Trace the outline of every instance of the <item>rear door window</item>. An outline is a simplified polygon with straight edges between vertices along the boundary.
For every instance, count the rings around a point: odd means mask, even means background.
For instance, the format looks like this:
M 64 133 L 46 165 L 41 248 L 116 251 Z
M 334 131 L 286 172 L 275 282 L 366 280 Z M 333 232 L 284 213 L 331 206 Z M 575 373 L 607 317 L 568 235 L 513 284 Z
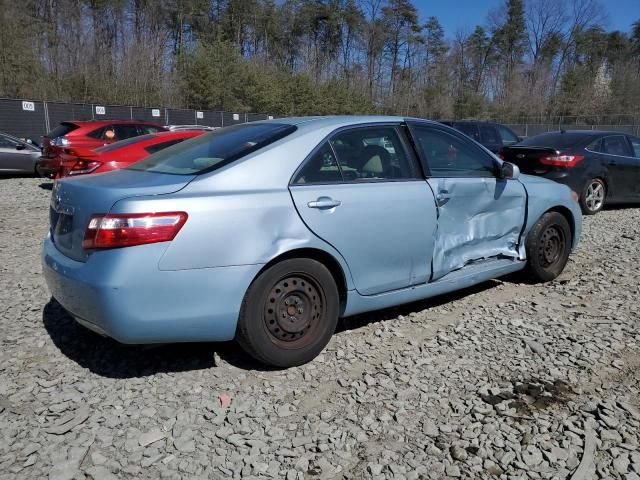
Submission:
M 418 178 L 418 170 L 413 161 L 409 156 L 397 128 L 393 126 L 376 126 L 349 129 L 338 133 L 331 138 L 330 142 L 334 150 L 345 182 L 392 180 L 404 180 Z
M 115 134 L 115 140 L 122 140 L 138 136 L 139 134 L 138 130 L 136 125 L 124 124 L 117 124 L 113 127 Z
M 160 151 L 126 168 L 134 170 L 180 175 L 193 175 L 211 172 L 231 163 L 249 154 L 259 150 L 293 133 L 297 129 L 293 125 L 270 122 L 256 122 L 236 125 L 219 129 L 207 134 L 199 136 L 188 142 L 183 142 Z
M 294 179 L 293 184 L 297 185 L 310 184 L 326 184 L 342 182 L 343 178 L 332 148 L 328 141 L 323 143 L 321 147 L 306 161 L 303 167 Z
M 602 152 L 610 155 L 623 156 L 631 156 L 626 139 L 623 135 L 617 135 L 613 136 L 603 138 Z
M 150 134 L 157 133 L 162 130 L 161 129 L 155 126 L 149 125 L 138 125 L 137 127 L 139 131 L 139 134 Z
M 88 133 L 87 136 L 95 139 L 102 140 L 104 135 L 104 133 L 107 129 L 112 127 L 103 127 L 96 129 Z
M 593 152 L 599 153 L 602 152 L 602 139 L 597 139 L 597 140 L 593 142 L 587 146 L 587 149 Z

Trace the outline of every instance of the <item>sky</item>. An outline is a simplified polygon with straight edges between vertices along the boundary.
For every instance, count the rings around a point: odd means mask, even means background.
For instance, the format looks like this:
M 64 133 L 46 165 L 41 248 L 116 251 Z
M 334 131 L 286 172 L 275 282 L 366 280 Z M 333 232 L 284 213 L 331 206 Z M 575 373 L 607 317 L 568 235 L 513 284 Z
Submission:
M 458 29 L 467 29 L 470 33 L 477 24 L 484 24 L 489 10 L 503 4 L 504 0 L 414 0 L 414 5 L 416 5 L 420 13 L 421 21 L 425 21 L 430 16 L 436 16 L 444 27 L 446 36 L 453 37 Z M 608 12 L 608 22 L 605 26 L 607 30 L 618 30 L 629 32 L 633 22 L 640 19 L 640 0 L 601 0 L 601 3 Z

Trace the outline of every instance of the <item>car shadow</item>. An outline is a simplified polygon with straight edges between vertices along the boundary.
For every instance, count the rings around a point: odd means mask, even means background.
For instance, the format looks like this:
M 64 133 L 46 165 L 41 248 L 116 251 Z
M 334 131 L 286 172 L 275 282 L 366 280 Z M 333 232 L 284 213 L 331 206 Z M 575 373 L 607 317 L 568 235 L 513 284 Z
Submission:
M 47 183 L 41 183 L 39 186 L 39 188 L 51 191 L 53 187 L 54 182 L 49 182 Z
M 51 298 L 43 310 L 43 324 L 54 344 L 66 357 L 92 372 L 103 377 L 122 379 L 149 376 L 161 373 L 175 373 L 215 368 L 217 358 L 240 370 L 273 371 L 278 369 L 265 366 L 247 355 L 236 342 L 219 342 L 183 343 L 156 345 L 126 345 L 93 332 L 78 324 L 55 299 Z M 489 281 L 456 292 L 399 306 L 344 318 L 340 320 L 336 333 L 345 332 L 361 328 L 373 323 L 396 318 L 400 315 L 408 316 L 412 313 L 439 306 L 495 287 L 499 282 Z
M 43 308 L 43 324 L 57 348 L 67 357 L 83 367 L 100 376 L 112 378 L 128 378 L 149 376 L 160 373 L 171 373 L 208 369 L 216 367 L 216 354 L 230 364 L 235 364 L 244 369 L 258 368 L 257 361 L 255 367 L 251 366 L 252 360 L 246 356 L 234 342 L 216 343 L 207 342 L 199 343 L 185 343 L 154 345 L 126 345 L 93 332 L 78 324 L 53 297 Z
M 622 203 L 618 204 L 605 204 L 603 208 L 603 210 L 609 211 L 622 210 L 632 209 L 636 209 L 640 208 L 640 203 Z

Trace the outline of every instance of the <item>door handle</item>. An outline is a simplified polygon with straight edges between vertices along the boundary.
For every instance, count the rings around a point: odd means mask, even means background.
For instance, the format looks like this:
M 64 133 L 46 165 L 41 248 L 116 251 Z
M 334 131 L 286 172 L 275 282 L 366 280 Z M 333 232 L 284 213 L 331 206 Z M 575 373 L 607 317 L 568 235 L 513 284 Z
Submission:
M 307 204 L 309 208 L 314 208 L 323 210 L 337 207 L 341 205 L 341 202 L 333 199 L 329 197 L 319 197 L 316 201 L 312 201 Z
M 610 160 L 608 163 L 609 166 L 616 166 L 617 164 L 618 163 L 614 160 Z

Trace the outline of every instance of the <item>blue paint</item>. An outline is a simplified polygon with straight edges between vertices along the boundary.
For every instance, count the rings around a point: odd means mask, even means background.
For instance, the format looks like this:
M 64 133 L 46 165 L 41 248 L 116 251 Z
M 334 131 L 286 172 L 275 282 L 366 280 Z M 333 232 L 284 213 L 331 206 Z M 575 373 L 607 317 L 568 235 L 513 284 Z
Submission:
M 482 178 L 426 178 L 404 181 L 290 186 L 291 178 L 313 149 L 339 128 L 372 123 L 405 123 L 398 117 L 325 117 L 276 120 L 298 126 L 293 134 L 218 170 L 197 176 L 166 175 L 127 170 L 62 180 L 54 195 L 63 208 L 73 209 L 72 230 L 53 239 L 49 234 L 43 248 L 43 271 L 52 296 L 83 323 L 124 343 L 143 343 L 226 340 L 234 338 L 241 302 L 252 281 L 265 265 L 297 249 L 321 251 L 335 260 L 342 271 L 347 291 L 342 313 L 348 315 L 404 303 L 456 290 L 521 269 L 527 264 L 523 238 L 545 212 L 555 208 L 569 214 L 575 232 L 574 249 L 581 233 L 581 213 L 568 188 L 541 178 L 523 175 L 516 179 Z M 158 212 L 185 211 L 190 217 L 173 242 L 87 252 L 80 245 L 90 214 Z M 341 205 L 324 209 L 309 208 L 309 203 L 324 197 L 339 201 Z M 451 196 L 445 203 L 435 197 L 444 190 Z M 497 172 L 501 162 L 494 156 Z

